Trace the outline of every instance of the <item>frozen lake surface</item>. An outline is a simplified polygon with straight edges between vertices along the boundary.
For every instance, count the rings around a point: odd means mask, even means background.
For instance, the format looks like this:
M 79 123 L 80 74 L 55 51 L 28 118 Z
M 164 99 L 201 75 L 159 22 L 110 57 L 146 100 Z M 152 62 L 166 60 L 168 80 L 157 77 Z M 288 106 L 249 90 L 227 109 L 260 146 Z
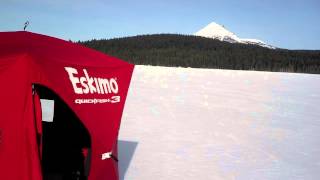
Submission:
M 120 179 L 133 180 L 233 180 L 280 180 L 284 179 L 297 180 L 320 180 L 320 75 L 225 70 L 136 66 L 123 115 L 119 138 L 119 157 Z

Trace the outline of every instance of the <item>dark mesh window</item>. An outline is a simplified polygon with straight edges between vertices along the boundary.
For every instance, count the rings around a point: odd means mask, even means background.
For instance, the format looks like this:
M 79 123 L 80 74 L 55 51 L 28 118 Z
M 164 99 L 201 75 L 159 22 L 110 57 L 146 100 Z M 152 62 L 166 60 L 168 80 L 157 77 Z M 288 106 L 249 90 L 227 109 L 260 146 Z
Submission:
M 55 94 L 47 88 L 40 86 L 36 86 L 36 90 L 41 99 L 47 99 L 54 100 L 54 115 L 53 122 L 42 122 L 43 126 L 43 131 L 42 142 L 43 146 L 42 157 L 42 164 L 44 180 L 82 180 L 87 179 L 88 166 L 88 162 L 90 154 L 90 149 L 91 145 L 89 132 L 78 118 L 68 106 Z

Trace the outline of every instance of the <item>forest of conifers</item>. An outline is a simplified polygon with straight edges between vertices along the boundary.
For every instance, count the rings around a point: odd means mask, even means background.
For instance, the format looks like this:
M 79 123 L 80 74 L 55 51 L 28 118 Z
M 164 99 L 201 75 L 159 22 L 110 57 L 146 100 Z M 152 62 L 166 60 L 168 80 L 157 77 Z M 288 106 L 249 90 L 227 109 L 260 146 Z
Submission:
M 86 46 L 135 64 L 143 65 L 174 66 L 200 68 L 212 68 L 223 69 L 246 70 L 269 71 L 280 72 L 287 72 L 310 73 L 320 74 L 320 50 L 313 51 L 309 50 L 297 50 L 275 49 L 270 49 L 252 45 L 238 44 L 234 44 L 211 39 L 194 36 L 169 34 L 158 34 L 156 35 L 146 35 L 130 37 L 105 40 L 94 40 L 78 42 Z

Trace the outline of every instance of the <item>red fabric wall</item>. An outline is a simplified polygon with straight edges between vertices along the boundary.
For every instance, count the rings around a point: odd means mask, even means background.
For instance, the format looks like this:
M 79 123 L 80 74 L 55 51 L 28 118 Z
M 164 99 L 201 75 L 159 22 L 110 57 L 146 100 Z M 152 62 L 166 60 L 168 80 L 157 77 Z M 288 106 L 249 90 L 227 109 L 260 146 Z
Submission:
M 53 91 L 63 99 L 76 114 L 89 131 L 91 137 L 92 149 L 92 159 L 89 180 L 118 180 L 118 170 L 117 163 L 111 159 L 102 159 L 102 154 L 115 150 L 121 118 L 133 70 L 134 65 L 125 62 L 118 59 L 84 47 L 68 42 L 47 36 L 26 32 L 9 32 L 7 33 L 0 33 L 0 81 L 1 85 L 0 92 L 0 131 L 1 135 L 0 148 L 0 179 L 21 180 L 34 180 L 41 179 L 41 174 L 39 145 L 36 140 L 36 133 L 41 131 L 41 126 L 39 126 L 39 105 L 34 104 L 32 93 L 32 84 L 39 84 L 45 86 Z M 107 79 L 113 78 L 117 82 L 118 88 L 118 93 L 89 93 L 77 94 L 70 79 L 70 74 L 66 71 L 65 67 L 69 67 L 77 70 L 77 73 L 72 75 L 78 78 L 85 77 L 85 71 L 92 77 Z M 115 96 L 120 96 L 120 101 L 116 103 L 100 103 L 78 104 L 76 100 L 91 99 L 112 99 Z M 83 88 L 81 83 L 76 83 L 78 88 Z M 113 153 L 117 156 L 117 151 Z

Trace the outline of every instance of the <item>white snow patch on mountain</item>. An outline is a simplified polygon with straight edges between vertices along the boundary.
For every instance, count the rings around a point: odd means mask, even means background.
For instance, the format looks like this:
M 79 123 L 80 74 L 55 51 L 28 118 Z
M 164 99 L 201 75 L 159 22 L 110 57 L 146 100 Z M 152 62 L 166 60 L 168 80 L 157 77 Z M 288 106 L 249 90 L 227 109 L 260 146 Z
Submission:
M 221 41 L 233 42 L 237 42 L 240 43 L 241 41 L 241 39 L 239 38 L 233 33 L 229 31 L 222 26 L 218 24 L 213 22 L 214 23 L 211 23 L 207 26 L 199 31 L 195 33 L 195 35 L 210 38 L 217 39 Z
M 134 72 L 121 124 L 119 139 L 119 157 L 120 179 L 132 180 L 175 180 L 179 179 L 188 180 L 215 180 L 219 179 L 228 180 L 266 179 L 270 180 L 285 179 L 295 180 L 302 179 L 306 180 L 319 179 L 320 175 L 320 120 L 320 75 L 227 70 L 136 66 Z
M 194 35 L 203 37 L 215 39 L 232 43 L 236 43 L 249 44 L 256 45 L 268 48 L 275 49 L 275 47 L 268 44 L 260 40 L 254 39 L 248 39 L 240 38 L 236 35 L 230 31 L 225 28 L 225 27 L 214 22 L 213 22 L 208 25 L 194 34 Z

